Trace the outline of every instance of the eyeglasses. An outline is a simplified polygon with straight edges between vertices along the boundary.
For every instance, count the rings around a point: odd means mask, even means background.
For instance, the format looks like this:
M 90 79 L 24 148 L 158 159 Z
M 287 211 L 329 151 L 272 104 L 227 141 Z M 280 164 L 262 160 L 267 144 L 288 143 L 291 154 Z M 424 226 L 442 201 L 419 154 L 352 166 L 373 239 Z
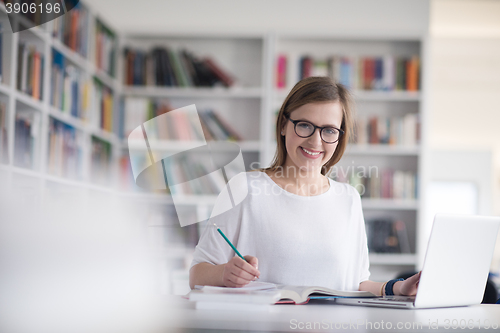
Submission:
M 336 142 L 341 138 L 344 133 L 344 130 L 329 126 L 325 127 L 320 127 L 313 124 L 309 122 L 301 120 L 293 120 L 288 118 L 294 125 L 295 132 L 299 137 L 303 138 L 307 138 L 313 135 L 316 129 L 320 129 L 320 137 L 325 143 L 332 144 Z

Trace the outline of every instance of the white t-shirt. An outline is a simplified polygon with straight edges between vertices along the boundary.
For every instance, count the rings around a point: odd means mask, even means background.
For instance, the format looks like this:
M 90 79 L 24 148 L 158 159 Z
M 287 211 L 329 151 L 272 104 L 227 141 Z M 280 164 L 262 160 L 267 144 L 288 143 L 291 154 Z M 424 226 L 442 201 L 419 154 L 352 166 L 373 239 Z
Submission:
M 265 172 L 247 172 L 248 188 L 249 193 L 246 198 L 234 208 L 209 220 L 196 248 L 191 267 L 201 262 L 216 264 L 226 264 L 235 254 L 211 222 L 215 222 L 242 255 L 251 255 L 257 257 L 260 280 L 280 284 L 306 286 L 322 286 L 340 290 L 358 290 L 360 283 L 370 278 L 367 242 L 360 197 L 357 191 L 350 185 L 329 180 L 330 186 L 327 192 L 316 196 L 301 196 L 288 192 L 276 184 Z

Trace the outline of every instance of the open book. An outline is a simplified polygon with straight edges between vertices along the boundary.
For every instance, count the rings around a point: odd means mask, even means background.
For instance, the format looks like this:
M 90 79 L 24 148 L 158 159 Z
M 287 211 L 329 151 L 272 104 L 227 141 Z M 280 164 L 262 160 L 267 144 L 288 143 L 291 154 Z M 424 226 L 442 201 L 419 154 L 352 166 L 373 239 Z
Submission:
M 311 299 L 326 298 L 343 297 L 377 297 L 373 293 L 365 291 L 339 291 L 324 287 L 312 286 L 297 286 L 281 285 L 277 285 L 277 289 L 279 290 L 280 294 L 280 300 L 276 303 L 288 303 L 303 304 L 307 303 Z
M 244 287 L 240 288 L 217 287 L 209 286 L 195 286 L 196 290 L 191 291 L 189 295 L 190 301 L 205 302 L 221 302 L 242 303 L 265 304 L 277 304 L 286 303 L 305 304 L 311 299 L 341 297 L 377 297 L 373 294 L 365 291 L 339 291 L 324 287 L 310 286 L 301 286 L 279 285 L 263 282 L 252 282 Z

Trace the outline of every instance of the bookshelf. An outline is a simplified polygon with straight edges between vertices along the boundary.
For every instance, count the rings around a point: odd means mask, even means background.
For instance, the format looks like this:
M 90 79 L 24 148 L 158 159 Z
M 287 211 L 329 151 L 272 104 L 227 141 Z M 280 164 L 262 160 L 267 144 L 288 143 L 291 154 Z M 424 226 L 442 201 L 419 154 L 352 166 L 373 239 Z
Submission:
M 127 100 L 136 99 L 154 103 L 167 101 L 173 109 L 196 103 L 198 111 L 212 110 L 232 126 L 242 139 L 236 143 L 241 147 L 247 169 L 268 166 L 275 152 L 274 129 L 276 111 L 294 82 L 289 79 L 284 87 L 276 88 L 277 60 L 282 54 L 295 60 L 306 54 L 313 59 L 326 59 L 331 56 L 368 57 L 390 56 L 397 57 L 419 57 L 421 61 L 420 75 L 425 73 L 425 40 L 422 36 L 358 35 L 285 35 L 273 33 L 178 33 L 155 35 L 122 34 L 117 32 L 89 7 L 80 2 L 78 19 L 69 15 L 17 34 L 4 33 L 2 37 L 2 80 L 0 84 L 0 122 L 1 140 L 0 169 L 9 175 L 8 182 L 26 191 L 35 202 L 61 187 L 85 189 L 88 197 L 97 192 L 112 193 L 143 207 L 147 226 L 153 226 L 151 231 L 160 259 L 175 270 L 164 272 L 166 280 L 185 273 L 200 227 L 180 228 L 172 211 L 173 203 L 169 195 L 142 190 L 133 183 L 128 160 L 128 151 L 140 148 L 128 145 L 126 138 Z M 413 144 L 351 144 L 339 166 L 343 168 L 374 165 L 381 170 L 392 168 L 418 175 L 414 186 L 422 193 L 425 91 L 353 89 L 358 115 L 366 118 L 375 117 L 382 119 L 415 114 L 420 118 L 420 141 Z M 150 78 L 139 84 L 127 84 L 127 50 L 148 54 L 157 47 L 175 51 L 186 50 L 201 59 L 210 58 L 236 81 L 229 88 L 220 83 L 213 86 L 177 85 L 158 85 Z M 386 197 L 362 197 L 365 219 L 386 218 L 405 221 L 409 235 L 411 252 L 399 254 L 371 253 L 371 265 L 396 269 L 413 269 L 418 262 L 419 222 L 422 198 L 419 194 L 415 197 L 390 198 Z M 21 44 L 29 45 L 45 59 L 40 66 L 42 84 L 36 98 L 18 88 L 19 48 Z M 184 195 L 180 214 L 192 214 L 193 209 L 200 217 L 214 205 L 216 195 Z M 179 152 L 192 143 L 166 140 L 161 145 L 162 151 Z M 5 27 L 9 24 L 4 5 L 0 3 L 0 23 Z M 172 242 L 172 234 L 179 234 L 186 242 Z M 147 117 L 129 120 L 137 127 Z M 56 92 L 52 87 L 57 85 L 61 87 Z M 21 17 L 16 24 L 24 24 Z
M 128 107 L 131 101 L 158 104 L 167 101 L 169 110 L 195 103 L 198 112 L 212 111 L 226 123 L 230 123 L 235 132 L 241 137 L 238 143 L 242 149 L 247 168 L 250 169 L 251 162 L 260 161 L 262 155 L 261 152 L 266 141 L 262 139 L 261 120 L 267 111 L 264 106 L 267 102 L 265 55 L 264 51 L 266 40 L 264 35 L 228 36 L 213 34 L 193 34 L 152 36 L 130 35 L 120 36 L 120 46 L 123 51 L 119 66 L 122 70 L 118 74 L 123 85 L 122 92 L 125 114 L 127 109 L 135 110 L 139 107 Z M 166 62 L 155 55 L 161 50 L 170 56 L 169 63 L 175 64 L 175 57 L 182 57 L 184 51 L 200 62 L 210 58 L 226 73 L 234 79 L 235 83 L 228 88 L 219 82 L 212 87 L 191 85 L 181 87 L 182 81 L 177 78 L 177 83 L 171 84 L 169 78 L 148 77 L 144 80 L 141 74 L 139 84 L 132 84 L 131 73 L 136 68 L 130 69 L 130 54 L 139 54 L 159 68 Z M 165 151 L 180 151 L 189 144 L 180 140 L 164 141 L 161 146 Z M 125 126 L 127 133 L 141 122 L 136 119 L 133 126 Z M 123 148 L 127 148 L 127 143 L 124 139 Z M 143 116 L 142 121 L 152 118 Z
M 108 176 L 105 183 L 92 179 L 93 169 L 102 167 L 99 162 L 92 164 L 92 142 L 98 139 L 109 144 L 110 150 L 118 153 L 120 142 L 117 135 L 108 126 L 107 131 L 98 126 L 99 113 L 94 115 L 92 105 L 97 98 L 91 88 L 96 77 L 114 90 L 118 87 L 117 80 L 98 67 L 98 63 L 94 61 L 95 45 L 95 27 L 97 15 L 83 3 L 64 16 L 36 27 L 16 33 L 12 33 L 4 4 L 0 3 L 0 21 L 3 31 L 1 39 L 2 45 L 2 65 L 0 88 L 0 115 L 2 131 L 0 168 L 13 188 L 21 184 L 38 184 L 30 187 L 40 201 L 53 184 L 62 184 L 68 186 L 107 192 L 117 181 Z M 13 19 L 13 25 L 30 26 L 27 17 L 20 16 Z M 113 165 L 116 158 L 110 152 L 108 167 Z

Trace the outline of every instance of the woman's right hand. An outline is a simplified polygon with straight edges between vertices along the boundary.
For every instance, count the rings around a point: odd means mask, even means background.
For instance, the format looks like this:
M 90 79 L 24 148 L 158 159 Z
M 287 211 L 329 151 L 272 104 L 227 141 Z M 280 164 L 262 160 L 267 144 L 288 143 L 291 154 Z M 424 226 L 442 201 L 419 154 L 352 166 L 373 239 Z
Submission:
M 234 287 L 238 288 L 246 285 L 260 276 L 260 272 L 258 270 L 258 258 L 248 255 L 243 257 L 248 261 L 246 262 L 238 256 L 234 256 L 229 262 L 225 264 L 223 272 L 222 281 L 223 285 L 227 287 Z

